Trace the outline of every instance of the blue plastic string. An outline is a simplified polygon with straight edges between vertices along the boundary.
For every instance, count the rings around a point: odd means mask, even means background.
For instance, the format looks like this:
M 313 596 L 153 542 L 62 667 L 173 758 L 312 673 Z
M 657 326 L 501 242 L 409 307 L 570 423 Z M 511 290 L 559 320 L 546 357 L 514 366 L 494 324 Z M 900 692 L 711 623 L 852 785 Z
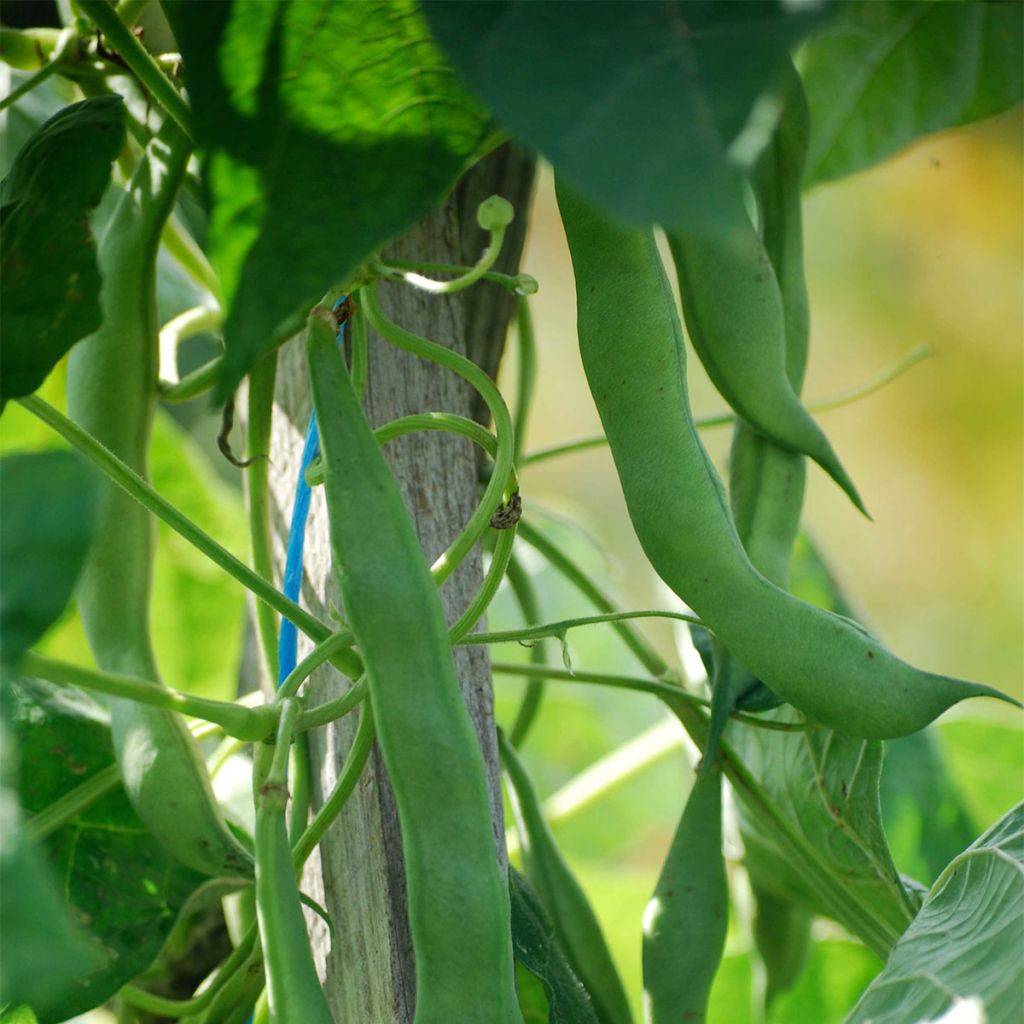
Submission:
M 303 576 L 303 561 L 304 543 L 310 503 L 311 489 L 306 479 L 306 471 L 319 453 L 319 432 L 314 410 L 310 415 L 296 486 L 289 532 L 283 581 L 283 593 L 292 601 L 299 602 Z M 279 668 L 278 685 L 293 671 L 297 663 L 297 626 L 283 617 L 279 634 L 278 651 Z M 344 338 L 345 322 L 341 322 L 337 336 L 339 345 L 343 344 Z M 346 300 L 344 295 L 334 306 L 335 311 Z

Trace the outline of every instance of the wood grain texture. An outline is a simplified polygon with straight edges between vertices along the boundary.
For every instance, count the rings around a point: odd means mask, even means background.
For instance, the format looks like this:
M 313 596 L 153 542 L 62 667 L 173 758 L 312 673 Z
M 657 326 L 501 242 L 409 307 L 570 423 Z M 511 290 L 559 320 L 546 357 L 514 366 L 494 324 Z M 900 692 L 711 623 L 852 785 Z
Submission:
M 393 1024 L 412 1022 L 415 993 L 414 965 L 405 908 L 405 882 L 397 811 L 378 748 L 374 748 L 367 770 L 338 820 L 307 865 L 302 889 L 326 908 L 335 927 L 333 940 L 319 917 L 307 913 L 317 963 L 336 1020 Z M 514 202 L 517 218 L 507 236 L 501 264 L 511 273 L 518 269 L 533 174 L 532 160 L 520 151 L 504 146 L 476 167 L 447 202 L 389 248 L 387 256 L 440 262 L 473 263 L 487 240 L 474 221 L 478 202 L 495 191 Z M 467 440 L 435 432 L 399 438 L 384 449 L 430 562 L 444 550 L 469 517 L 478 499 L 478 457 Z M 493 374 L 498 366 L 513 302 L 499 287 L 484 284 L 453 297 L 431 297 L 401 285 L 382 286 L 381 299 L 388 316 L 406 328 L 469 355 Z M 453 375 L 385 344 L 370 333 L 370 369 L 364 403 L 373 426 L 410 413 L 441 410 L 485 420 L 476 394 Z M 282 573 L 293 494 L 311 404 L 303 344 L 296 338 L 281 350 L 276 392 L 270 471 L 271 527 L 278 584 Z M 497 858 L 506 863 L 489 660 L 485 648 L 457 648 L 455 656 L 462 692 L 480 740 L 488 775 Z M 332 576 L 323 489 L 314 490 L 306 536 L 302 604 L 327 622 L 340 601 Z M 311 735 L 314 806 L 333 788 L 356 726 L 351 716 Z M 483 579 L 480 545 L 440 590 L 448 622 L 456 620 Z M 349 683 L 328 667 L 316 673 L 307 686 L 315 702 L 341 692 Z M 300 637 L 299 658 L 309 651 L 309 643 Z

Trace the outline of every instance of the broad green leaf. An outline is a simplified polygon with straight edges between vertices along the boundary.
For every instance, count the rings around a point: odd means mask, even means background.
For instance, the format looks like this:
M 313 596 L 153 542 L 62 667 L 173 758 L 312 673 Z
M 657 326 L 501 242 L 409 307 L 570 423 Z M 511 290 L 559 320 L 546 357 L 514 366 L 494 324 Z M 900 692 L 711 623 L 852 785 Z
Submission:
M 1024 21 L 1017 3 L 945 2 L 938 0 L 862 0 L 844 5 L 836 18 L 810 40 L 800 60 L 811 112 L 812 133 L 805 177 L 805 185 L 838 179 L 880 161 L 922 135 L 975 121 L 1012 107 L 1022 99 Z
M 99 202 L 110 179 L 111 166 L 124 140 L 124 111 L 120 96 L 89 99 L 66 107 L 43 124 L 25 143 L 0 187 L 0 336 L 0 410 L 10 398 L 29 394 L 37 388 L 64 353 L 78 340 L 96 330 L 101 322 L 100 279 L 89 215 Z
M 773 126 L 773 114 L 765 108 L 754 114 L 758 99 L 775 85 L 790 50 L 822 17 L 825 5 L 776 3 L 772 0 L 722 3 L 675 0 L 661 3 L 536 3 L 523 0 L 486 3 L 425 3 L 423 7 L 434 33 L 470 83 L 514 136 L 539 152 L 594 199 L 625 220 L 675 228 L 722 227 L 743 211 L 738 205 L 738 170 L 760 150 Z
M 431 40 L 414 0 L 277 0 L 208 4 L 174 0 L 164 4 L 183 55 L 209 197 L 211 258 L 220 276 L 229 311 L 224 329 L 227 352 L 219 397 L 227 397 L 266 346 L 296 330 L 320 296 L 353 273 L 377 248 L 418 220 L 441 201 L 490 135 L 488 115 L 471 99 Z
M 18 754 L 15 741 L 4 723 L 0 722 L 0 945 L 4 949 L 0 961 L 0 1004 L 35 1004 L 48 998 L 59 998 L 73 986 L 76 977 L 93 969 L 99 957 L 80 928 L 72 922 L 58 896 L 56 881 L 43 853 L 26 836 L 17 794 Z M 11 1021 L 20 1020 L 16 1014 L 11 1014 Z
M 987 1024 L 1018 1024 L 1024 1005 L 1024 959 L 1021 955 L 1021 937 L 1024 933 L 1024 803 L 1018 805 L 950 863 L 930 892 L 920 912 L 893 951 L 882 973 L 873 981 L 847 1019 L 847 1024 L 896 1024 L 937 1019 L 953 1006 L 955 998 L 980 1000 Z
M 98 961 L 91 970 L 79 972 L 72 987 L 62 993 L 43 991 L 30 1001 L 42 1024 L 64 1020 L 98 1005 L 148 967 L 158 953 L 182 905 L 204 879 L 167 854 L 134 813 L 120 785 L 46 838 L 43 846 L 72 916 L 87 923 Z M 81 691 L 25 680 L 10 687 L 11 719 L 28 770 L 22 772 L 19 789 L 20 803 L 29 813 L 37 813 L 115 761 L 107 712 Z
M 90 466 L 71 452 L 55 450 L 37 453 L 4 455 L 0 460 L 0 604 L 0 670 L 11 670 L 26 650 L 43 636 L 67 605 L 90 544 L 99 494 L 99 480 Z
M 778 814 L 797 835 L 833 885 L 810 887 L 806 876 L 779 844 L 775 830 L 764 827 L 759 818 L 740 803 L 741 828 L 749 873 L 761 887 L 780 896 L 798 900 L 815 911 L 837 919 L 880 954 L 892 946 L 911 919 L 916 908 L 904 888 L 888 848 L 881 820 L 879 786 L 883 757 L 882 743 L 856 739 L 819 727 L 795 733 L 773 732 L 732 723 L 727 730 L 727 741 L 768 794 Z M 799 539 L 792 564 L 792 589 L 797 595 L 844 615 L 850 609 L 832 580 L 827 567 L 806 538 Z M 802 717 L 787 706 L 767 714 L 780 721 L 800 721 Z
M 541 981 L 547 996 L 550 1024 L 597 1024 L 597 1018 L 588 995 L 573 972 L 555 938 L 553 929 L 537 897 L 525 879 L 513 868 L 509 869 L 513 950 L 517 966 L 524 968 Z
M 902 872 L 930 885 L 955 855 L 971 842 L 977 831 L 950 773 L 941 735 L 937 730 L 931 728 L 886 743 L 881 783 L 881 803 L 886 834 L 896 863 Z
M 245 610 L 245 591 L 230 577 L 168 527 L 160 523 L 154 573 L 151 614 L 155 652 L 163 676 L 170 686 L 209 697 L 231 700 L 237 695 L 237 676 L 241 655 Z M 220 479 L 192 437 L 163 412 L 157 413 L 150 453 L 150 472 L 155 488 L 193 521 L 197 522 L 238 557 L 247 557 L 246 519 L 241 493 Z

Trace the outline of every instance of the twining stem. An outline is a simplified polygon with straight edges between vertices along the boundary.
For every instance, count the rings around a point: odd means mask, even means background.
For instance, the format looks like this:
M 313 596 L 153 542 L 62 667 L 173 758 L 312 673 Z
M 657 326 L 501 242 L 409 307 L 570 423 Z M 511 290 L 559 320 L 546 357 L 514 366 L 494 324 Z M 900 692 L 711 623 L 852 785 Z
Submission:
M 105 0 L 78 0 L 79 7 L 100 30 L 110 44 L 153 97 L 178 124 L 189 138 L 195 140 L 191 125 L 191 114 L 187 104 L 153 58 L 119 16 L 118 12 Z
M 934 348 L 926 342 L 913 347 L 892 366 L 857 386 L 829 397 L 808 403 L 807 408 L 814 412 L 829 411 L 849 404 L 874 393 L 903 374 L 917 363 L 934 354 Z M 595 435 L 590 437 L 545 448 L 527 454 L 516 463 L 521 467 L 532 465 L 565 455 L 608 446 L 605 435 Z M 737 418 L 731 412 L 711 416 L 699 417 L 693 421 L 698 429 L 710 429 L 734 424 Z
M 334 656 L 350 647 L 355 641 L 350 631 L 344 630 L 332 634 L 319 644 L 281 681 L 276 693 L 276 701 L 295 696 L 303 682 L 318 668 Z
M 485 612 L 496 594 L 502 580 L 505 576 L 512 551 L 515 535 L 515 526 L 495 531 L 497 535 L 491 557 L 491 562 L 482 584 L 461 616 L 449 629 L 449 641 L 453 644 L 464 642 L 473 642 L 466 636 Z
M 546 665 L 540 665 L 492 662 L 491 668 L 493 673 L 525 676 L 563 682 L 592 684 L 647 693 L 658 697 L 675 712 L 679 706 L 710 708 L 710 701 L 690 693 L 673 684 L 652 679 L 613 674 L 561 669 Z M 736 711 L 731 717 L 752 727 L 781 732 L 801 732 L 813 727 L 810 723 L 788 723 L 771 720 Z
M 532 581 L 521 561 L 513 554 L 508 564 L 507 575 L 511 591 L 518 605 L 523 619 L 528 628 L 541 623 L 540 607 Z M 540 708 L 545 688 L 545 680 L 531 679 L 526 681 L 526 687 L 515 719 L 508 735 L 510 743 L 516 748 L 521 745 L 535 720 Z M 547 646 L 542 639 L 530 646 L 530 659 L 532 664 L 542 664 L 546 662 Z
M 493 457 L 497 450 L 497 439 L 476 421 L 456 414 L 439 412 L 429 412 L 408 415 L 392 421 L 374 429 L 374 438 L 382 445 L 410 433 L 425 431 L 453 433 L 467 438 Z M 306 481 L 311 486 L 317 486 L 323 483 L 324 475 L 322 460 L 315 460 L 306 472 Z
M 30 651 L 23 656 L 22 667 L 29 675 L 59 684 L 76 686 L 86 690 L 124 698 L 215 723 L 230 736 L 247 741 L 262 740 L 273 733 L 277 723 L 278 711 L 268 704 L 252 708 L 237 704 L 204 698 L 174 690 L 141 678 L 89 669 L 47 658 Z
M 547 561 L 568 580 L 602 613 L 615 614 L 618 610 L 604 591 L 557 546 L 541 533 L 524 520 L 519 523 L 519 535 L 544 556 Z M 645 638 L 626 621 L 617 621 L 612 623 L 613 628 L 650 674 L 656 677 L 662 676 L 669 668 L 656 650 L 647 642 Z
M 364 392 L 368 371 L 368 337 L 366 317 L 357 309 L 349 321 L 351 362 L 351 377 L 355 391 L 361 398 Z
M 178 1018 L 201 1013 L 212 1004 L 217 995 L 242 967 L 255 950 L 258 936 L 256 924 L 253 924 L 226 960 L 209 986 L 201 993 L 187 1000 L 173 1000 L 150 993 L 130 983 L 119 990 L 119 996 L 129 1005 L 161 1017 Z
M 422 338 L 389 321 L 381 309 L 375 284 L 359 290 L 359 303 L 372 327 L 381 337 L 412 354 L 436 363 L 460 376 L 476 389 L 487 405 L 493 420 L 497 444 L 493 473 L 482 498 L 463 531 L 433 565 L 432 574 L 439 585 L 451 575 L 488 528 L 491 520 L 512 480 L 514 436 L 511 417 L 502 396 L 487 374 L 472 362 L 456 352 Z
M 31 818 L 26 825 L 25 831 L 29 842 L 41 841 L 78 816 L 100 799 L 117 788 L 121 780 L 120 768 L 115 762 L 93 774 L 90 778 L 63 795 Z
M 339 719 L 353 710 L 363 702 L 368 692 L 368 684 L 365 676 L 358 680 L 345 693 L 338 697 L 308 709 L 301 714 L 297 728 L 300 732 L 324 725 Z
M 341 811 L 356 786 L 369 755 L 375 734 L 371 706 L 369 701 L 362 703 L 358 722 L 353 740 L 334 788 L 294 846 L 293 859 L 297 875 L 301 870 L 303 865 Z
M 159 331 L 159 370 L 158 391 L 165 393 L 174 389 L 180 382 L 177 366 L 177 350 L 182 341 L 209 330 L 217 330 L 223 319 L 222 311 L 217 308 L 200 305 L 185 311 L 169 320 Z
M 174 384 L 161 380 L 157 384 L 158 395 L 163 402 L 178 403 L 188 401 L 211 389 L 219 379 L 223 362 L 223 355 L 219 354 L 202 366 L 191 372 Z
M 250 544 L 253 568 L 258 575 L 272 585 L 274 577 L 273 557 L 271 547 L 269 513 L 269 458 L 278 353 L 276 349 L 263 356 L 250 371 L 248 392 L 247 455 L 253 459 L 245 475 Z M 264 602 L 256 602 L 256 618 L 260 644 L 269 678 L 276 681 L 278 677 L 278 621 L 274 610 Z
M 157 493 L 131 469 L 92 436 L 35 394 L 18 400 L 25 408 L 52 428 L 131 496 L 258 597 L 291 621 L 317 644 L 331 635 L 332 630 L 289 599 L 215 541 L 199 527 Z M 360 660 L 351 652 L 341 652 L 335 656 L 336 667 L 351 678 L 358 678 L 362 670 Z
M 551 623 L 534 625 L 521 629 L 472 634 L 454 642 L 464 645 L 494 644 L 508 642 L 524 643 L 533 640 L 552 637 L 562 639 L 570 629 L 596 624 L 621 622 L 635 619 L 652 618 L 660 618 L 681 621 L 707 628 L 699 618 L 688 614 L 658 610 L 640 610 L 627 612 L 618 612 L 568 619 Z
M 514 455 L 516 465 L 520 463 L 533 396 L 536 376 L 536 353 L 534 328 L 528 300 L 523 296 L 517 303 L 516 318 L 519 360 L 517 378 L 517 391 L 514 421 L 515 448 Z
M 385 272 L 384 277 L 403 279 L 402 271 L 410 271 L 426 273 L 448 273 L 460 275 L 468 274 L 473 268 L 465 265 L 409 260 L 388 259 L 380 261 L 376 266 Z M 537 281 L 527 274 L 511 275 L 489 270 L 480 275 L 480 279 L 499 284 L 515 295 L 523 295 L 534 294 L 537 290 Z

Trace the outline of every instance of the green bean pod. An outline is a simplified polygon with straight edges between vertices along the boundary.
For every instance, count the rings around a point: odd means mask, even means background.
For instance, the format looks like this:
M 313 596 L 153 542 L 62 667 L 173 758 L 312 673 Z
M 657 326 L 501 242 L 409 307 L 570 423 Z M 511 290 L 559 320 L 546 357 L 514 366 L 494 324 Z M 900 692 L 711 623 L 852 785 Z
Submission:
M 706 622 L 717 638 L 775 693 L 821 724 L 861 738 L 889 738 L 917 731 L 959 700 L 984 695 L 1015 702 L 993 688 L 916 669 L 901 661 L 856 624 L 796 599 L 762 576 L 752 564 L 737 533 L 721 485 L 696 432 L 686 390 L 685 351 L 673 298 L 651 233 L 617 224 L 559 180 L 558 197 L 575 271 L 580 349 L 590 388 L 605 428 L 636 535 L 660 578 Z
M 761 213 L 764 245 L 779 283 L 785 322 L 785 361 L 787 377 L 796 395 L 802 388 L 809 347 L 809 309 L 803 261 L 801 188 L 810 130 L 809 112 L 799 75 L 790 63 L 785 85 L 783 112 L 773 137 L 755 170 L 754 183 Z M 799 528 L 807 469 L 804 456 L 780 447 L 739 420 L 734 431 L 730 460 L 729 491 L 736 529 L 753 566 L 775 585 L 788 590 L 790 558 Z M 779 704 L 778 697 L 720 645 L 716 644 L 713 703 L 706 760 L 713 760 L 730 712 L 735 708 L 766 710 Z
M 729 893 L 722 849 L 721 772 L 718 766 L 696 777 L 644 918 L 643 967 L 645 1018 L 647 1024 L 666 1024 L 684 1021 L 697 1023 L 705 1021 L 712 984 L 724 951 L 728 925 Z
M 320 430 L 333 560 L 347 618 L 364 660 L 378 739 L 397 803 L 408 889 L 408 909 L 416 972 L 415 1024 L 523 1024 L 515 991 L 507 882 L 497 862 L 483 759 L 476 735 L 462 699 L 437 590 L 398 490 L 366 420 L 335 342 L 335 326 L 329 309 L 316 308 L 308 321 L 308 352 L 314 404 Z
M 543 814 L 538 797 L 527 772 L 513 746 L 503 734 L 499 734 L 501 755 L 509 787 L 509 795 L 520 838 L 525 872 L 552 923 L 557 937 L 573 970 L 588 992 L 601 1024 L 630 1024 L 633 1020 L 626 994 L 596 917 L 585 894 L 562 856 Z
M 291 732 L 299 707 L 297 700 L 287 699 L 283 702 L 281 725 L 270 775 L 260 788 L 256 812 L 254 839 L 256 855 L 255 891 L 259 932 L 265 958 L 270 1024 L 288 1024 L 293 1021 L 305 1024 L 334 1024 L 313 960 L 300 898 L 289 838 L 286 810 L 289 796 L 285 778 Z
M 145 478 L 156 387 L 158 323 L 156 317 L 155 268 L 161 228 L 170 214 L 191 150 L 180 130 L 169 120 L 147 148 L 115 210 L 99 248 L 104 319 L 99 330 L 72 349 L 66 383 L 71 418 Z M 208 875 L 252 875 L 252 859 L 230 834 L 215 802 L 209 778 L 195 742 L 179 715 L 124 699 L 110 699 L 114 745 L 126 791 L 137 813 L 153 834 L 185 864 Z M 92 651 L 101 669 L 159 681 L 150 641 L 149 608 L 154 538 L 147 512 L 110 481 L 106 481 L 94 542 L 77 590 L 78 605 Z
M 785 309 L 779 282 L 770 257 L 752 224 L 743 222 L 724 235 L 670 233 L 668 237 L 677 271 L 685 319 L 692 343 L 714 384 L 740 417 L 759 433 L 787 451 L 809 455 L 841 486 L 857 508 L 866 513 L 862 500 L 824 433 L 802 404 L 787 372 L 787 345 Z

